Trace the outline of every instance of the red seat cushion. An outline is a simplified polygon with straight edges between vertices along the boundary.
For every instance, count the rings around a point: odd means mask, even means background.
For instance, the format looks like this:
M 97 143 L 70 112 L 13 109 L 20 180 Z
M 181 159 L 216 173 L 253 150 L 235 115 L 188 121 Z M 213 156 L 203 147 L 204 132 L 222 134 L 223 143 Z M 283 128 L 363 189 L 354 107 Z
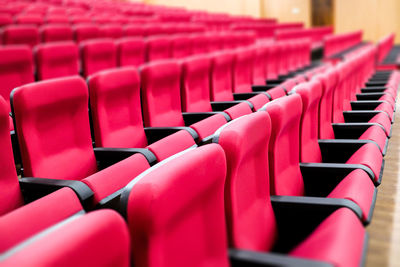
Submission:
M 391 122 L 389 116 L 385 113 L 381 112 L 373 117 L 372 119 L 367 122 L 372 123 L 377 123 L 381 125 L 385 128 L 386 135 L 389 136 L 391 132 L 391 126 L 392 128 Z
M 254 110 L 257 110 L 261 108 L 267 103 L 270 101 L 267 95 L 265 94 L 257 94 L 257 95 L 252 97 L 247 100 L 252 103 L 254 107 Z
M 362 164 L 370 168 L 373 172 L 375 177 L 374 178 L 377 182 L 379 178 L 382 165 L 382 154 L 377 145 L 372 143 L 368 143 L 364 145 L 359 149 L 348 159 L 346 163 L 349 164 Z
M 387 137 L 385 132 L 380 126 L 376 125 L 369 127 L 359 138 L 359 140 L 371 140 L 376 142 L 379 146 L 381 151 L 382 151 L 382 153 L 385 148 L 387 140 Z
M 327 197 L 330 198 L 343 198 L 348 199 L 358 204 L 362 211 L 362 219 L 365 221 L 368 217 L 370 213 L 371 209 L 373 209 L 374 193 L 376 189 L 373 183 L 367 173 L 360 169 L 356 169 L 346 176 L 335 188 Z
M 389 115 L 391 120 L 393 119 L 393 117 L 394 111 L 392 107 L 389 103 L 385 102 L 383 103 L 382 103 L 376 108 L 375 109 L 375 110 L 379 110 L 384 111 Z
M 223 111 L 228 114 L 232 120 L 248 114 L 252 113 L 252 111 L 249 104 L 245 102 L 241 102 L 241 103 L 235 105 Z
M 360 255 L 363 255 L 363 245 L 365 237 L 365 230 L 356 215 L 349 209 L 342 208 L 334 212 L 317 227 L 303 242 L 290 252 L 290 255 L 294 256 L 307 258 L 329 262 L 336 266 L 359 266 L 361 263 Z
M 191 129 L 192 128 L 196 131 L 199 136 L 199 139 L 202 140 L 207 137 L 211 136 L 215 131 L 223 125 L 227 123 L 227 121 L 225 117 L 221 114 L 217 114 L 190 125 Z

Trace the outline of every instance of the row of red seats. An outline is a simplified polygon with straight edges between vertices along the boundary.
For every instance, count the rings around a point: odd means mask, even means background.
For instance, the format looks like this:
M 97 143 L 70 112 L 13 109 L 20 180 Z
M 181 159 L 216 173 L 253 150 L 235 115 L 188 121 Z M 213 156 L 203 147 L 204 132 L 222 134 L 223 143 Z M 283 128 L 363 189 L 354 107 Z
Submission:
M 303 38 L 308 38 L 311 40 L 313 49 L 317 48 L 321 48 L 323 45 L 323 40 L 326 36 L 334 34 L 333 33 L 333 27 L 329 26 L 324 26 L 326 27 L 315 27 L 308 29 L 291 29 L 281 30 L 275 31 L 275 39 L 278 40 L 289 40 Z
M 34 58 L 30 49 L 25 46 L 5 46 L 0 49 L 1 58 L 0 63 L 2 67 L 0 73 L 1 84 L 0 89 L 1 94 L 7 101 L 12 88 L 34 81 L 34 70 L 38 80 L 81 74 L 86 77 L 98 71 L 119 66 L 139 66 L 145 62 L 170 58 L 183 58 L 195 54 L 201 54 L 219 51 L 221 49 L 233 49 L 251 43 L 237 43 L 236 47 L 233 41 L 224 43 L 220 41 L 219 36 L 205 34 L 189 37 L 181 35 L 172 37 L 155 37 L 145 40 L 141 38 L 123 38 L 116 41 L 109 39 L 99 39 L 82 42 L 80 46 L 80 53 L 77 45 L 71 42 L 61 42 L 37 45 L 34 50 Z M 238 50 L 235 55 L 245 62 L 241 66 L 250 69 L 254 68 L 254 72 L 236 71 L 235 77 L 242 77 L 251 72 L 246 81 L 249 91 L 252 84 L 265 85 L 266 79 L 272 80 L 277 79 L 279 75 L 285 75 L 309 64 L 309 42 L 298 41 L 294 43 L 277 43 L 259 44 L 246 50 Z M 233 56 L 231 56 L 226 69 L 232 69 Z M 223 90 L 231 90 L 232 87 L 227 87 Z M 246 41 L 246 35 L 241 38 Z M 197 46 L 192 46 L 194 41 Z M 225 43 L 228 47 L 222 47 Z M 235 88 L 235 92 L 241 91 Z
M 330 91 L 339 91 L 333 96 L 345 96 L 352 86 L 357 87 L 370 71 L 366 61 L 375 51 L 371 50 L 346 64 L 362 69 L 356 79 L 349 75 L 339 76 L 346 69 L 340 66 L 320 75 L 308 83 L 298 85 L 290 95 L 273 101 L 254 114 L 249 110 L 247 114 L 228 124 L 221 122 L 222 127 L 209 140 L 215 144 L 192 148 L 197 145 L 189 131 L 180 131 L 147 147 L 148 151 L 142 151 L 85 179 L 96 167 L 91 146 L 88 113 L 88 90 L 81 78 L 66 78 L 24 86 L 13 92 L 13 103 L 18 135 L 23 156 L 24 171 L 40 177 L 57 178 L 78 177 L 96 193 L 93 202 L 105 205 L 115 199 L 115 195 L 106 196 L 116 190 L 121 195 L 119 203 L 128 222 L 131 233 L 133 260 L 136 266 L 178 266 L 190 264 L 195 257 L 196 263 L 211 262 L 227 265 L 227 241 L 232 248 L 254 251 L 230 250 L 231 262 L 263 263 L 280 262 L 296 264 L 313 264 L 309 262 L 276 254 L 286 252 L 293 256 L 323 261 L 340 266 L 355 266 L 361 264 L 366 240 L 365 231 L 360 221 L 369 222 L 376 192 L 374 185 L 380 182 L 375 173 L 381 169 L 378 158 L 383 156 L 374 143 L 359 141 L 344 150 L 346 141 L 325 142 L 326 150 L 319 151 L 317 138 L 322 127 L 318 119 L 332 117 L 321 115 L 336 111 Z M 132 114 L 138 114 L 137 104 L 131 102 L 139 96 L 138 77 L 133 68 L 101 72 L 89 79 L 91 103 L 96 102 L 101 106 L 92 109 L 92 117 L 108 111 L 108 121 L 114 125 L 115 142 L 130 141 L 133 135 L 119 127 L 125 124 L 131 124 Z M 166 101 L 166 93 L 176 96 L 180 83 L 170 77 L 177 71 L 171 72 L 172 65 L 164 65 L 164 75 L 160 75 L 160 67 L 167 62 L 151 63 L 142 72 L 142 82 L 151 84 L 142 87 L 162 88 L 158 91 Z M 323 165 L 299 164 L 299 162 L 320 162 L 322 158 L 326 162 L 341 162 L 347 158 L 346 165 L 334 164 Z M 44 150 L 39 139 L 46 140 L 47 153 L 40 156 L 34 152 Z M 40 121 L 35 119 L 35 112 L 48 115 Z M 375 162 L 365 158 L 365 150 L 373 154 Z M 45 124 L 46 134 L 40 131 L 43 127 L 33 127 L 36 123 Z M 130 116 L 116 110 L 135 110 Z M 149 169 L 149 164 L 155 160 L 162 162 Z M 312 198 L 284 196 L 308 194 Z M 269 179 L 272 194 L 284 195 L 269 197 Z M 398 84 L 399 76 L 394 74 L 392 81 Z M 155 106 L 168 110 L 169 104 L 165 104 Z M 275 253 L 268 254 L 258 252 L 269 251 L 273 246 Z M 163 115 L 166 124 L 173 119 Z M 213 218 L 212 222 L 203 220 L 204 216 Z M 77 162 L 70 159 L 78 156 L 81 160 Z M 163 249 L 174 244 L 174 250 Z M 347 102 L 345 97 L 335 102 Z M 199 234 L 192 234 L 193 226 Z M 293 219 L 299 223 L 293 228 Z M 144 173 L 129 181 L 145 169 Z M 147 240 L 147 246 L 143 246 L 143 239 Z M 106 178 L 110 175 L 114 176 L 112 180 Z M 225 228 L 225 214 L 228 223 Z M 198 74 L 192 77 L 196 81 Z M 60 90 L 63 86 L 69 90 Z M 151 151 L 155 159 L 147 152 Z
M 362 32 L 361 30 L 359 31 L 341 34 L 332 35 L 325 37 L 324 42 L 324 58 L 328 58 L 343 51 L 348 49 L 362 42 Z

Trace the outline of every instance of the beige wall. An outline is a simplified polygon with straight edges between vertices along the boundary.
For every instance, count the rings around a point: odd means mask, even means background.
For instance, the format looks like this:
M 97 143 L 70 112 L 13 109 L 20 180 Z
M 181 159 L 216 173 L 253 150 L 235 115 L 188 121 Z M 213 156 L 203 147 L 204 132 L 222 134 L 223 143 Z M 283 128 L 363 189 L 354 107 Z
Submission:
M 187 9 L 205 10 L 212 12 L 220 12 L 227 13 L 235 15 L 250 15 L 254 17 L 260 17 L 261 13 L 260 4 L 260 0 L 145 0 L 144 2 L 152 4 L 157 4 L 186 7 Z
M 380 39 L 384 36 L 392 32 L 396 32 L 396 41 L 400 42 L 400 1 L 396 0 L 335 0 L 335 19 L 335 31 L 339 33 L 360 29 L 364 30 L 364 40 L 376 41 Z
M 262 13 L 264 17 L 277 18 L 279 22 L 303 22 L 306 27 L 309 27 L 311 22 L 311 4 L 310 0 L 261 0 L 262 9 Z
M 335 32 L 340 33 L 362 29 L 364 32 L 364 39 L 367 40 L 375 41 L 392 32 L 396 33 L 396 41 L 400 44 L 400 0 L 333 0 L 334 4 L 334 12 Z M 311 0 L 141 0 L 147 3 L 168 5 L 175 6 L 183 6 L 190 9 L 206 10 L 213 12 L 224 12 L 236 15 L 250 15 L 256 17 L 267 17 L 276 18 L 281 22 L 303 22 L 307 28 L 311 23 Z

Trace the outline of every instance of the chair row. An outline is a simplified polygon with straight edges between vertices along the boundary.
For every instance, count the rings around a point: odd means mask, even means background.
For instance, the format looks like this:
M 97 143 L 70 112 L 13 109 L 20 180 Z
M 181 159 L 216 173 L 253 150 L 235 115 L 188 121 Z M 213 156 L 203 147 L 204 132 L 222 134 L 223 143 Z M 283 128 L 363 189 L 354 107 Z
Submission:
M 325 37 L 324 41 L 324 58 L 328 58 L 333 56 L 334 55 L 344 51 L 352 47 L 361 43 L 362 41 L 362 31 L 354 31 L 356 32 L 351 32 L 342 34 L 338 34 Z
M 89 201 L 85 190 L 79 190 L 82 203 L 118 208 L 127 220 L 131 236 L 133 261 L 136 266 L 183 266 L 187 264 L 209 262 L 228 265 L 228 246 L 230 263 L 265 264 L 312 264 L 320 261 L 340 266 L 357 266 L 365 255 L 366 234 L 361 222 L 369 222 L 376 194 L 374 173 L 364 161 L 356 165 L 357 155 L 347 159 L 355 147 L 347 142 L 324 142 L 329 153 L 319 152 L 316 137 L 321 126 L 318 121 L 320 113 L 331 110 L 320 106 L 326 97 L 324 80 L 330 80 L 330 71 L 296 87 L 291 94 L 268 103 L 256 113 L 250 111 L 245 115 L 221 126 L 205 143 L 218 143 L 197 147 L 192 135 L 186 130 L 179 131 L 149 146 L 144 150 L 119 150 L 127 158 L 90 176 L 98 168 L 94 156 L 106 159 L 91 147 L 88 113 L 88 92 L 84 82 L 79 78 L 67 78 L 32 84 L 16 89 L 13 95 L 13 104 L 20 146 L 22 154 L 25 174 L 44 178 L 21 178 L 21 184 L 27 193 L 35 181 L 45 180 L 47 185 L 54 179 L 81 181 L 94 191 L 94 198 Z M 108 87 L 107 100 L 126 93 L 129 87 L 123 85 L 112 93 L 109 85 L 121 80 L 119 75 L 110 81 L 110 73 L 99 73 L 98 83 Z M 376 145 L 364 142 L 355 153 L 361 154 L 367 150 L 371 153 L 376 150 Z M 3 103 L 2 130 L 7 141 L 7 111 Z M 114 125 L 132 117 L 126 116 L 115 117 L 119 113 L 111 113 Z M 335 157 L 347 164 L 320 164 L 321 158 L 328 163 Z M 133 133 L 117 139 L 129 141 L 137 132 Z M 137 107 L 130 103 L 117 106 L 121 109 Z M 118 149 L 110 149 L 112 160 L 116 159 Z M 122 262 L 127 258 L 120 254 L 118 259 Z M 71 89 L 60 92 L 60 86 Z M 67 190 L 62 188 L 53 195 Z M 120 76 L 124 69 L 117 70 Z M 104 257 L 113 253 L 105 252 Z M 214 219 L 204 221 L 204 217 Z M 193 226 L 198 234 L 193 234 Z M 173 250 L 163 249 L 172 246 Z M 344 150 L 345 145 L 352 147 Z M 64 205 L 71 204 L 64 200 Z
M 184 36 L 164 37 L 155 37 L 144 40 L 140 38 L 123 38 L 116 41 L 109 39 L 101 39 L 82 42 L 79 51 L 78 46 L 71 42 L 63 42 L 38 45 L 34 50 L 34 60 L 30 48 L 22 46 L 8 46 L 0 49 L 2 71 L 0 71 L 1 87 L 1 95 L 8 101 L 11 90 L 16 87 L 34 81 L 34 70 L 38 80 L 81 74 L 86 77 L 98 71 L 119 66 L 139 66 L 146 61 L 152 61 L 164 58 L 185 58 L 194 52 L 198 54 L 217 51 L 221 47 L 211 46 L 217 42 L 209 43 L 208 48 L 213 50 L 207 50 L 206 41 L 212 39 L 207 35 L 188 38 Z M 298 41 L 297 46 L 289 43 L 267 44 L 262 44 L 243 50 L 239 50 L 232 54 L 243 58 L 245 73 L 237 72 L 240 78 L 249 74 L 253 76 L 247 81 L 250 89 L 251 84 L 265 84 L 266 79 L 277 79 L 279 74 L 284 74 L 309 65 L 308 50 L 308 43 Z M 230 56 L 223 74 L 227 70 L 228 79 L 232 79 L 231 73 L 233 56 Z M 191 51 L 190 44 L 194 41 L 203 42 L 203 46 L 197 46 L 197 51 Z M 227 87 L 223 90 L 230 90 L 234 87 Z M 238 55 L 244 51 L 248 51 L 242 55 Z M 244 89 L 236 89 L 237 92 Z

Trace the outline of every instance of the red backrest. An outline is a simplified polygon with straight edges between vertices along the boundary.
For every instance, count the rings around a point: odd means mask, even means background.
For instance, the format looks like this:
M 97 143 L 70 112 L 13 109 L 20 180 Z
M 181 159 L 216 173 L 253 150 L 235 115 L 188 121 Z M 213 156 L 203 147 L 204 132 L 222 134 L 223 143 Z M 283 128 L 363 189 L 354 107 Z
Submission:
M 75 75 L 79 75 L 79 50 L 77 46 L 74 42 L 54 42 L 56 43 L 39 44 L 35 49 L 35 57 L 37 76 L 39 80 L 42 80 L 67 76 Z
M 132 67 L 125 67 L 116 69 L 101 71 L 89 77 L 88 81 L 90 100 L 90 104 L 95 142 L 96 146 L 101 147 L 141 148 L 146 146 L 147 142 L 143 127 L 140 96 L 140 82 L 139 75 L 136 69 Z
M 237 49 L 234 53 L 233 70 L 233 93 L 243 93 L 252 92 L 251 86 L 252 84 L 252 76 L 254 56 L 254 48 L 243 48 Z
M 0 94 L 6 102 L 8 108 L 8 112 L 10 112 L 10 94 L 13 89 L 24 84 L 29 83 L 34 81 L 33 68 L 33 61 L 31 49 L 27 46 L 23 45 L 7 46 L 0 47 Z
M 208 46 L 209 40 L 207 36 L 201 33 L 199 34 L 194 34 L 191 36 L 190 37 L 192 44 L 192 54 L 201 54 L 208 53 L 209 51 Z
M 44 23 L 43 17 L 41 15 L 31 14 L 24 14 L 17 16 L 15 19 L 16 23 L 21 24 L 29 25 L 33 25 L 38 26 Z
M 218 130 L 213 138 L 213 142 L 220 144 L 225 151 L 227 163 L 227 171 L 225 197 L 225 205 L 230 246 L 241 249 L 260 251 L 266 251 L 270 250 L 274 243 L 277 233 L 276 224 L 274 214 L 270 200 L 269 185 L 268 163 L 268 146 L 271 130 L 271 122 L 269 116 L 266 112 L 257 112 L 232 121 L 222 127 Z
M 123 36 L 130 36 L 141 37 L 145 36 L 145 28 L 143 24 L 140 24 L 137 23 L 133 24 L 129 24 L 123 28 Z
M 16 123 L 15 127 L 17 132 L 25 176 L 58 179 L 79 180 L 97 171 L 96 161 L 92 147 L 88 111 L 88 90 L 85 82 L 82 78 L 75 76 L 33 83 L 22 86 L 14 90 L 12 101 Z
M 112 39 L 99 39 L 95 40 L 89 40 L 81 43 L 80 47 L 81 51 L 82 67 L 83 75 L 86 77 L 99 71 L 116 67 L 117 66 L 116 49 L 116 45 Z
M 322 86 L 322 96 L 320 104 L 319 127 L 319 139 L 334 139 L 334 134 L 333 130 L 332 125 L 333 95 L 335 88 L 337 84 L 338 75 L 336 69 L 332 68 L 325 73 L 315 77 L 315 78 L 319 80 Z
M 70 23 L 77 24 L 86 23 L 90 23 L 92 22 L 92 18 L 88 15 L 75 15 L 77 16 L 72 16 L 70 20 L 72 22 Z
M 196 146 L 196 144 L 192 136 L 187 130 L 182 130 L 163 138 L 158 141 L 153 143 L 147 147 L 156 157 L 158 162 L 167 159 L 167 158 L 185 150 L 186 149 Z
M 340 123 L 344 122 L 343 113 L 343 102 L 345 97 L 344 96 L 346 88 L 346 73 L 343 63 L 339 63 L 335 68 L 336 68 L 338 75 L 338 79 L 337 84 L 333 92 L 333 107 L 332 122 L 335 123 Z
M 233 88 L 232 68 L 233 64 L 233 54 L 228 51 L 220 52 L 212 55 L 210 79 L 211 79 L 211 90 L 210 95 L 212 101 L 233 101 L 232 87 Z
M 11 143 L 9 124 L 9 106 L 1 96 L 0 98 L 0 145 L 2 149 L 0 164 L 0 170 L 1 174 L 0 181 L 0 187 L 1 191 L 0 198 L 0 216 L 5 214 L 19 207 L 23 204 L 23 200 L 20 189 L 17 175 L 16 170 L 14 163 L 13 151 Z
M 144 123 L 146 127 L 184 126 L 184 123 L 181 111 L 180 83 L 181 77 L 181 69 L 178 62 L 170 60 L 160 61 L 147 64 L 140 69 L 143 111 Z
M 145 43 L 143 39 L 134 37 L 126 37 L 120 39 L 116 41 L 117 51 L 117 56 L 118 66 L 132 66 L 137 67 L 141 65 L 145 62 Z
M 185 59 L 182 63 L 182 77 L 181 92 L 182 110 L 185 112 L 207 112 L 212 111 L 210 100 L 210 78 L 209 76 L 211 64 L 211 59 L 206 55 L 201 55 L 197 56 L 191 57 Z
M 171 57 L 174 58 L 180 59 L 191 55 L 192 49 L 192 42 L 190 38 L 186 35 L 176 35 L 178 36 L 171 37 Z
M 268 112 L 271 118 L 272 128 L 269 146 L 269 162 L 271 185 L 271 194 L 281 195 L 298 196 L 304 194 L 304 186 L 299 164 L 300 153 L 299 149 L 300 123 L 302 112 L 302 108 L 301 95 L 294 94 L 287 97 L 277 99 L 265 105 L 264 109 Z
M 187 150 L 156 165 L 133 180 L 121 195 L 127 206 L 127 220 L 130 227 L 132 245 L 133 261 L 135 266 L 159 267 L 208 266 L 229 266 L 227 252 L 227 246 L 224 210 L 224 189 L 226 169 L 224 150 L 216 144 L 210 144 L 191 150 Z
M 24 44 L 28 45 L 32 47 L 39 43 L 39 33 L 37 27 L 32 25 L 8 25 L 10 26 L 5 26 L 2 31 L 2 43 L 6 45 L 15 44 Z
M 257 85 L 265 85 L 267 76 L 266 73 L 266 65 L 268 61 L 268 52 L 267 48 L 261 45 L 254 47 L 253 63 L 252 74 L 252 84 Z
M 72 29 L 69 25 L 55 24 L 46 24 L 48 25 L 43 25 L 40 29 L 41 42 L 49 42 L 68 41 L 73 41 L 73 33 Z
M 0 27 L 7 26 L 5 25 L 13 24 L 13 19 L 11 15 L 5 13 L 1 13 L 0 16 Z
M 317 163 L 322 161 L 322 157 L 318 142 L 319 118 L 319 112 L 320 102 L 322 94 L 322 87 L 320 81 L 315 80 L 296 86 L 293 90 L 301 96 L 303 109 L 300 127 L 300 162 L 310 162 Z
M 45 18 L 46 23 L 64 24 L 68 24 L 69 23 L 69 19 L 67 15 L 61 14 L 48 14 Z
M 117 24 L 109 24 L 107 25 L 101 26 L 99 29 L 99 36 L 103 38 L 111 38 L 115 39 L 120 38 L 123 36 L 122 28 L 123 27 Z
M 201 142 L 205 141 L 213 135 L 215 131 L 227 122 L 227 119 L 223 114 L 219 113 L 217 114 L 216 114 L 193 124 L 189 126 L 195 130 L 198 135 Z
M 79 43 L 80 42 L 85 40 L 94 39 L 99 37 L 99 27 L 93 24 L 86 23 L 84 24 L 78 24 L 73 27 L 74 37 L 75 41 Z
M 278 66 L 277 62 L 279 61 L 278 53 L 278 49 L 276 44 L 272 44 L 267 47 L 268 51 L 268 60 L 266 65 L 267 79 L 277 79 L 278 77 Z
M 168 37 L 160 36 L 153 36 L 155 37 L 150 37 L 146 39 L 146 60 L 147 62 L 157 60 L 170 58 L 171 56 L 171 42 L 169 38 Z

